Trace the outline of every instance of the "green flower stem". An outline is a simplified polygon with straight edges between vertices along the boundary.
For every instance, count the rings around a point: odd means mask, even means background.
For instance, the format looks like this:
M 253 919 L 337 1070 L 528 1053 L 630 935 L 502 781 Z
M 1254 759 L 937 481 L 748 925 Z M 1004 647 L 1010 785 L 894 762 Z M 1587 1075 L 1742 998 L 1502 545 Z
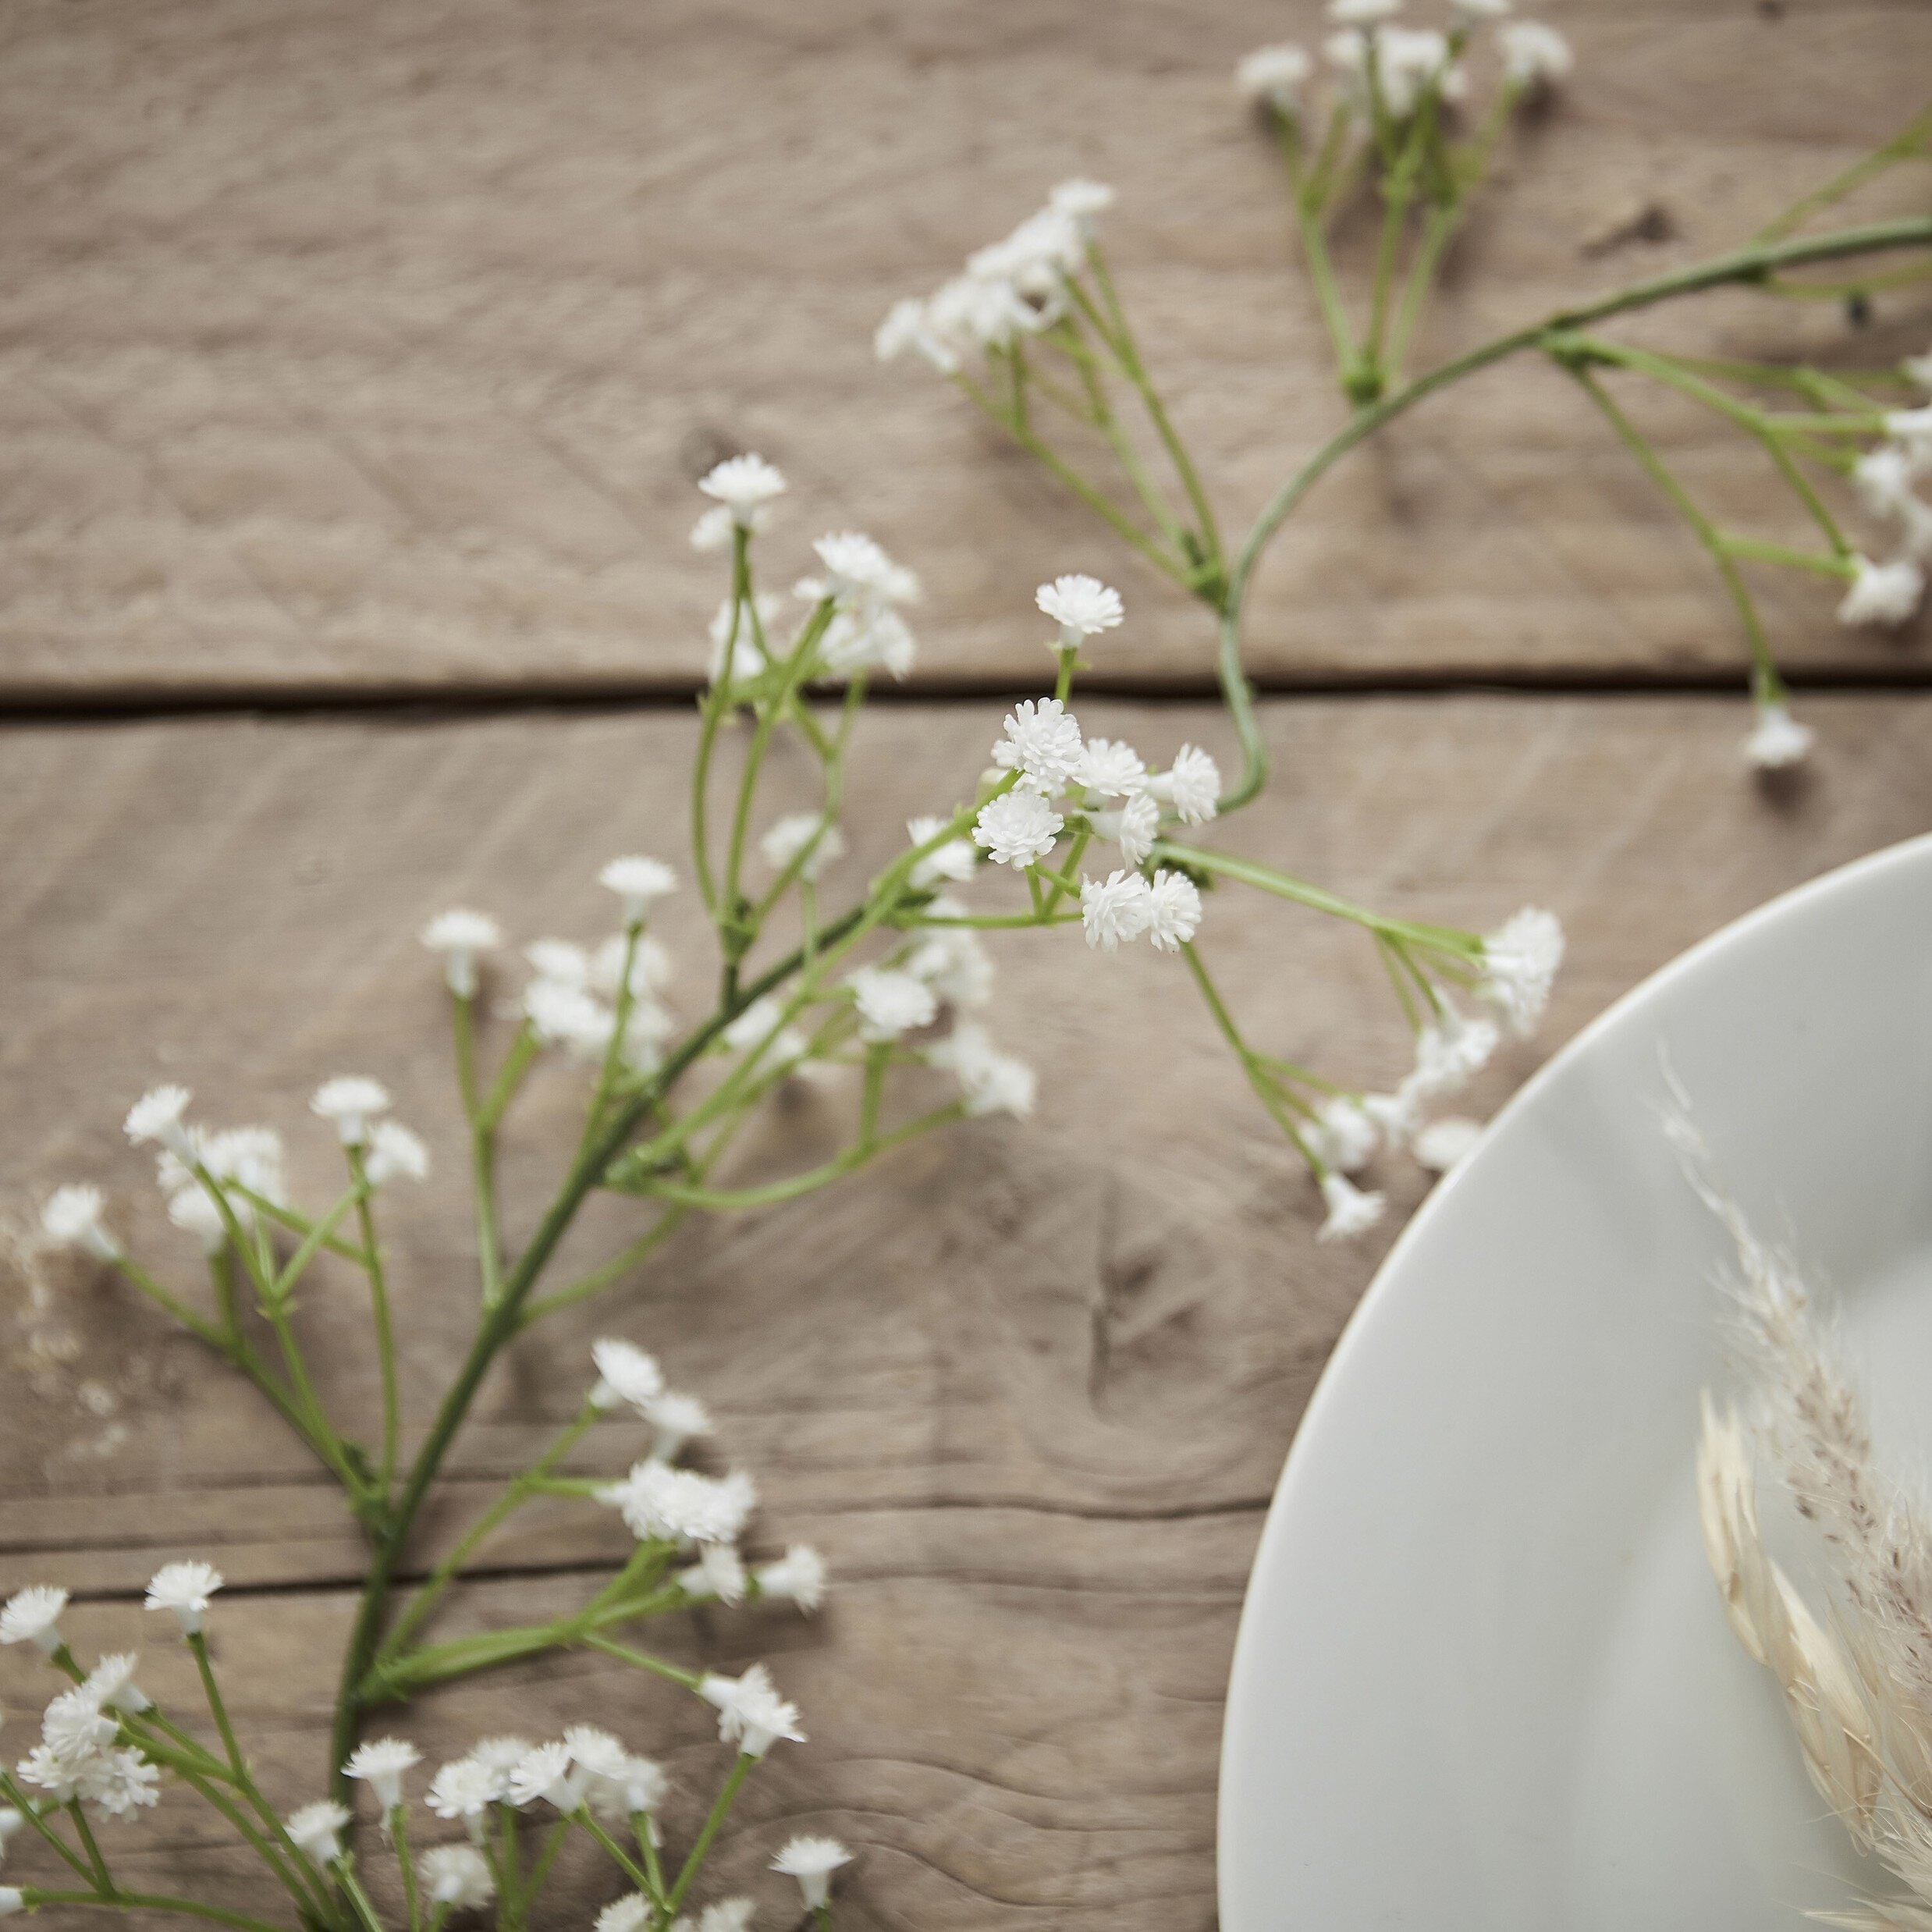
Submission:
M 1761 694 L 1781 690 L 1773 655 L 1754 603 L 1724 537 L 1670 472 L 1651 444 L 1635 428 L 1588 367 L 1570 365 L 1568 371 L 1590 397 L 1618 438 L 1678 511 L 1715 564 L 1738 613 L 1752 652 L 1756 686 Z
M 112 1895 L 116 1888 L 96 1839 L 77 1799 L 72 1799 L 64 1807 L 69 1812 L 100 1891 Z
M 964 1117 L 964 1103 L 954 1102 L 933 1110 L 890 1132 L 858 1142 L 827 1163 L 782 1180 L 742 1189 L 712 1189 L 670 1182 L 654 1184 L 648 1190 L 654 1197 L 682 1206 L 720 1211 L 749 1209 L 798 1198 L 858 1170 L 883 1153 L 908 1140 Z
M 1137 392 L 1188 496 L 1207 559 L 1218 566 L 1221 559 L 1221 542 L 1216 520 L 1202 483 L 1145 368 L 1122 304 L 1118 297 L 1103 251 L 1097 241 L 1089 244 L 1089 256 L 1093 275 L 1113 322 L 1113 338 L 1123 371 Z
M 349 1859 L 345 1857 L 335 1860 L 332 1866 L 341 1887 L 367 1932 L 385 1932 L 380 1918 L 356 1873 Z
M 35 1831 L 78 1876 L 92 1884 L 94 1876 L 85 1860 L 72 1849 L 55 1831 L 33 1801 L 28 1798 L 11 1774 L 0 1770 L 0 1792 Z
M 593 1840 L 606 1852 L 632 1884 L 655 1900 L 660 1896 L 645 1872 L 610 1836 L 586 1808 L 573 1815 Z
M 589 1647 L 639 1669 L 662 1677 L 695 1692 L 702 1680 L 702 1674 L 688 1671 L 593 1632 L 586 1634 L 582 1641 Z
M 272 1222 L 303 1238 L 311 1232 L 315 1223 L 299 1212 L 259 1194 L 239 1181 L 231 1180 L 224 1184 L 227 1192 L 249 1206 L 258 1220 Z M 320 1244 L 325 1250 L 360 1265 L 361 1261 L 360 1252 L 348 1241 L 331 1234 Z
M 1424 155 L 1436 126 L 1437 94 L 1432 87 L 1407 123 L 1396 158 L 1383 186 L 1383 213 L 1373 279 L 1369 318 L 1362 359 L 1363 390 L 1350 392 L 1352 400 L 1372 400 L 1376 390 L 1367 387 L 1371 381 L 1379 388 L 1386 375 L 1383 356 L 1396 263 Z
M 269 1294 L 275 1301 L 286 1298 L 350 1209 L 364 1205 L 368 1188 L 367 1177 L 358 1177 L 308 1231 L 281 1271 L 273 1278 Z M 366 1266 L 368 1249 L 365 1226 L 364 1248 L 353 1257 Z
M 541 1043 L 527 1019 L 520 1027 L 489 1092 L 483 1101 L 477 1124 L 478 1132 L 493 1134 L 541 1050 Z
M 716 922 L 719 915 L 717 893 L 709 857 L 709 801 L 710 770 L 721 723 L 730 709 L 733 660 L 740 628 L 748 610 L 756 615 L 749 567 L 749 533 L 742 526 L 734 526 L 733 534 L 732 601 L 729 630 L 723 655 L 721 675 L 701 699 L 700 740 L 692 768 L 690 809 L 694 872 L 706 914 Z
M 1797 201 L 1758 232 L 1754 239 L 1760 242 L 1772 242 L 1791 233 L 1815 213 L 1841 201 L 1901 161 L 1925 154 L 1932 140 L 1932 105 L 1916 114 L 1896 135 L 1819 187 Z
M 212 1670 L 204 1632 L 190 1632 L 185 1639 L 196 1663 L 204 1692 L 224 1747 L 233 1780 L 238 1784 L 248 1782 L 248 1772 Z
M 399 1804 L 389 1809 L 385 1820 L 397 1859 L 403 1888 L 409 1932 L 420 1932 L 421 1923 L 421 1899 L 417 1873 L 407 1836 L 407 1808 Z
M 510 1480 L 413 1596 L 383 1646 L 383 1655 L 402 1651 L 478 1547 L 534 1493 L 533 1484 L 548 1476 L 577 1444 L 598 1419 L 600 1412 L 587 1401 L 577 1415 L 556 1437 L 530 1468 Z
M 1247 1042 L 1192 943 L 1184 943 L 1181 949 L 1216 1025 L 1240 1061 L 1251 1087 L 1284 1134 L 1319 1179 L 1327 1174 L 1326 1165 L 1316 1156 L 1289 1108 L 1288 1099 Z
M 1650 375 L 1738 424 L 1763 446 L 1826 538 L 1836 558 L 1849 558 L 1852 548 L 1836 522 L 1791 456 L 1785 439 L 1791 424 L 1806 420 L 1769 412 L 1738 401 L 1697 374 L 1675 363 L 1673 359 L 1592 337 L 1578 337 L 1578 345 L 1592 356 Z M 1815 559 L 1806 559 L 1800 567 L 1817 567 Z M 1874 432 L 1881 424 L 1876 414 L 1871 419 Z
M 23 1888 L 26 1905 L 30 1910 L 43 1905 L 69 1905 L 126 1911 L 139 1909 L 196 1917 L 238 1929 L 240 1932 L 286 1932 L 286 1928 L 234 1911 L 166 1895 L 119 1891 L 82 1892 L 51 1891 L 38 1888 Z
M 553 1824 L 531 1869 L 527 1884 L 524 1886 L 519 1902 L 519 1916 L 520 1920 L 523 1909 L 538 1896 L 570 1832 L 572 1821 L 569 1816 L 563 1816 Z
M 1079 922 L 1082 915 L 1077 911 L 1049 914 L 1043 911 L 1000 915 L 920 916 L 914 923 L 915 929 L 1021 929 Z
M 1542 346 L 1551 337 L 1683 296 L 1730 284 L 1760 282 L 1781 267 L 1932 244 L 1932 216 L 1915 216 L 1859 226 L 1831 234 L 1776 243 L 1757 243 L 1646 280 L 1498 337 L 1454 359 L 1361 410 L 1284 483 L 1260 513 L 1235 559 L 1222 609 L 1217 673 L 1227 709 L 1244 755 L 1242 773 L 1220 802 L 1223 813 L 1252 801 L 1266 780 L 1267 760 L 1241 655 L 1241 614 L 1253 571 L 1287 516 L 1321 477 L 1355 446 L 1425 397 L 1526 349 Z
M 649 1231 L 610 1259 L 566 1287 L 527 1304 L 520 1326 L 529 1326 L 548 1315 L 591 1297 L 630 1272 L 666 1240 L 690 1210 L 675 1207 L 665 1213 Z
M 453 1052 L 459 1091 L 470 1137 L 475 1226 L 484 1299 L 488 1300 L 500 1274 L 500 1241 L 495 1206 L 493 1135 L 481 1125 L 481 1099 L 475 1057 L 474 998 L 452 994 L 451 1009 Z
M 591 1139 L 617 1081 L 622 1066 L 625 1031 L 636 1003 L 631 982 L 645 923 L 642 918 L 626 923 L 618 982 L 614 998 L 611 1034 L 599 1067 L 598 1076 L 588 1107 L 585 1128 L 580 1149 Z
M 983 413 L 1004 430 L 1158 569 L 1186 587 L 1190 576 L 1185 563 L 1163 550 L 1155 539 L 1135 524 L 1117 505 L 1071 468 L 1026 425 L 1016 423 L 1009 414 L 1001 410 L 978 384 L 961 371 L 952 379 Z
M 353 1184 L 349 1192 L 354 1205 L 364 1252 L 378 1363 L 382 1414 L 381 1447 L 377 1493 L 385 1500 L 392 1490 L 399 1457 L 400 1431 L 399 1373 L 392 1312 L 371 1205 L 372 1189 L 368 1177 L 364 1148 L 352 1145 L 344 1149 Z
M 1738 558 L 1787 566 L 1837 580 L 1845 580 L 1852 574 L 1849 549 L 1838 554 L 1822 555 L 1735 533 L 1722 532 L 1720 538 L 1728 552 Z
M 663 1900 L 665 1880 L 653 1822 L 648 1814 L 640 1813 L 633 1816 L 633 1827 L 646 1875 L 648 1895 L 661 1905 Z
M 1338 375 L 1346 389 L 1361 360 L 1335 275 L 1321 215 L 1309 196 L 1298 194 L 1291 198 L 1309 277 L 1331 344 Z
M 718 1796 L 693 1843 L 665 1900 L 666 1914 L 674 1916 L 700 1870 L 750 1770 L 758 1760 L 740 1752 L 722 1786 Z
M 1254 861 L 1209 849 L 1181 844 L 1163 838 L 1156 842 L 1152 858 L 1220 875 L 1399 939 L 1472 960 L 1480 958 L 1483 943 L 1479 935 L 1455 929 L 1390 919 L 1323 889 Z
M 1079 336 L 1078 321 L 1071 314 L 1064 319 L 1057 340 L 1074 355 L 1087 387 L 1096 423 L 1113 450 L 1122 471 L 1167 542 L 1178 555 L 1187 556 L 1189 546 L 1183 526 L 1145 468 L 1131 435 L 1108 399 L 1098 365 Z M 1066 284 L 1076 306 L 1113 354 L 1117 364 L 1126 373 L 1130 351 L 1117 341 L 1080 282 L 1071 278 Z

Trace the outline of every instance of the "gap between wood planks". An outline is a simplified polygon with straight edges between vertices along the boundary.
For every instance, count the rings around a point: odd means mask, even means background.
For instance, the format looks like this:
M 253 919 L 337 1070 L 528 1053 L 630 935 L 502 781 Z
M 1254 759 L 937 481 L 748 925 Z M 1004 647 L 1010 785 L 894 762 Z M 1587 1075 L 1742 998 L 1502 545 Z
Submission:
M 236 716 L 495 717 L 545 712 L 571 716 L 684 709 L 695 703 L 702 687 L 693 680 L 588 677 L 564 680 L 483 680 L 451 686 L 333 684 L 325 686 L 203 685 L 191 690 L 123 688 L 91 692 L 0 686 L 0 726 L 158 721 Z M 1749 673 L 1743 666 L 1733 671 L 1697 667 L 1675 671 L 1540 668 L 1523 671 L 1262 674 L 1251 680 L 1259 698 L 1605 695 L 1671 697 L 1746 694 Z M 1789 687 L 1810 693 L 1851 695 L 1932 691 L 1932 666 L 1914 663 L 1785 672 Z M 939 673 L 911 685 L 874 687 L 867 701 L 895 706 L 1008 701 L 1038 693 L 1006 677 L 977 677 Z M 1210 673 L 1180 673 L 1168 676 L 1086 676 L 1080 687 L 1089 698 L 1177 705 L 1216 701 L 1220 691 Z

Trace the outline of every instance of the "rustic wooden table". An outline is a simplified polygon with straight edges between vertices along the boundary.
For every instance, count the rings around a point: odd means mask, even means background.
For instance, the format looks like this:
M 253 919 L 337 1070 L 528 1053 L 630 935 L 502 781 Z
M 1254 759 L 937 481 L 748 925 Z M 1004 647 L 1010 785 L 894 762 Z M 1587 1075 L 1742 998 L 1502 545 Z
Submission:
M 870 332 L 895 293 L 927 286 L 1074 171 L 1113 180 L 1115 254 L 1156 364 L 1231 522 L 1248 513 L 1338 407 L 1263 145 L 1228 86 L 1234 59 L 1273 37 L 1323 30 L 1307 1 L 14 0 L 0 21 L 0 982 L 6 988 L 0 1589 L 59 1580 L 85 1645 L 137 1641 L 134 1604 L 162 1560 L 204 1554 L 229 1579 L 217 1620 L 240 1720 L 278 1794 L 319 1789 L 332 1666 L 361 1556 L 332 1493 L 245 1392 L 112 1284 L 37 1256 L 26 1238 L 44 1188 L 106 1177 L 117 1214 L 151 1250 L 176 1252 L 117 1126 L 126 1101 L 163 1078 L 194 1085 L 211 1117 L 296 1121 L 297 1096 L 346 1067 L 378 1071 L 440 1163 L 419 1212 L 394 1225 L 410 1420 L 461 1350 L 471 1260 L 437 988 L 412 938 L 453 899 L 495 908 L 520 935 L 595 930 L 595 864 L 626 847 L 675 851 L 689 698 L 719 585 L 685 545 L 694 477 L 754 446 L 794 478 L 790 533 L 872 529 L 929 584 L 909 698 L 863 729 L 855 868 L 950 788 L 970 785 L 996 720 L 1041 672 L 1032 586 L 1090 567 L 1122 585 L 1131 618 L 1083 707 L 1149 744 L 1223 744 L 1206 623 L 981 429 L 939 385 L 872 364 Z M 670 1640 L 706 1662 L 772 1656 L 812 1728 L 809 1750 L 775 1758 L 718 1864 L 769 1902 L 782 1829 L 836 1831 L 862 1851 L 842 1923 L 1202 1927 L 1213 1920 L 1213 1788 L 1226 1666 L 1263 1510 L 1306 1396 L 1375 1253 L 1316 1248 L 1309 1190 L 1153 957 L 1009 947 L 997 1017 L 1042 1068 L 1039 1116 L 1017 1131 L 975 1125 L 837 1192 L 688 1233 L 605 1307 L 557 1320 L 491 1384 L 434 1529 L 574 1411 L 594 1334 L 616 1327 L 705 1392 L 731 1454 L 762 1475 L 761 1539 L 811 1538 L 837 1580 L 819 1619 L 694 1616 Z M 1774 794 L 1742 776 L 1735 628 L 1701 558 L 1561 385 L 1511 367 L 1405 421 L 1336 474 L 1264 573 L 1252 625 L 1277 779 L 1227 837 L 1361 897 L 1430 918 L 1482 925 L 1528 899 L 1553 907 L 1573 951 L 1542 1041 L 1493 1071 L 1493 1103 L 1611 997 L 1774 891 L 1932 823 L 1932 694 L 1904 641 L 1836 626 L 1823 588 L 1786 585 L 1768 608 L 1822 740 L 1815 769 Z M 1564 104 L 1512 147 L 1429 327 L 1435 350 L 1727 244 L 1916 105 L 1932 22 L 1918 5 L 1696 0 L 1553 9 L 1581 57 Z M 1385 1080 L 1405 1056 L 1366 949 L 1285 910 L 1213 935 L 1228 983 L 1285 1050 Z M 595 1717 L 677 1768 L 707 1763 L 709 1727 L 600 1660 L 482 1680 L 423 1708 L 432 1750 Z M 573 1602 L 621 1547 L 611 1521 L 533 1511 L 460 1614 L 472 1627 Z M 119 1838 L 126 1867 L 246 1898 L 247 1881 L 166 1807 Z M 318 1279 L 304 1313 L 330 1395 L 364 1406 L 358 1306 Z M 527 1216 L 570 1114 L 563 1085 L 542 1085 L 510 1146 L 510 1213 Z M 1703 339 L 1745 350 L 1795 346 L 1842 325 L 1741 300 L 1700 311 Z M 1740 450 L 1692 417 L 1659 419 L 1674 452 L 1713 492 L 1761 504 L 1762 481 Z M 1923 349 L 1928 314 L 1881 304 L 1877 353 Z M 0 1660 L 0 1698 L 16 1714 L 41 1688 L 14 1653 Z M 586 1923 L 597 1895 L 575 1879 L 557 1927 Z M 304 1178 L 327 1183 L 329 1150 L 294 1135 Z M 586 1469 L 625 1459 L 616 1425 L 592 1437 Z

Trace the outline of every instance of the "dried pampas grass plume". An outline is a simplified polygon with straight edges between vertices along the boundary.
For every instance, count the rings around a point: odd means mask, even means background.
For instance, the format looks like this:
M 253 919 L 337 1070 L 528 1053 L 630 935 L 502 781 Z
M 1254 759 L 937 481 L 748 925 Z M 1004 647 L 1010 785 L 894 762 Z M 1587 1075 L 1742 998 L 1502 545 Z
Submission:
M 1699 1514 L 1704 1548 L 1731 1628 L 1745 1651 L 1778 1682 L 1811 1781 L 1862 1850 L 1875 1854 L 1909 1888 L 1909 1895 L 1813 1916 L 1849 1932 L 1932 1932 L 1932 1534 L 1923 1502 L 1877 1469 L 1862 1399 L 1836 1359 L 1827 1332 L 1792 1255 L 1761 1241 L 1717 1180 L 1708 1148 L 1683 1110 L 1666 1116 L 1665 1129 L 1692 1185 L 1734 1239 L 1738 1270 L 1727 1283 L 1751 1399 L 1748 1422 L 1704 1393 L 1697 1466 Z M 1754 1464 L 1760 1458 L 1776 1472 L 1799 1513 L 1818 1531 L 1819 1609 L 1767 1554 L 1760 1527 Z

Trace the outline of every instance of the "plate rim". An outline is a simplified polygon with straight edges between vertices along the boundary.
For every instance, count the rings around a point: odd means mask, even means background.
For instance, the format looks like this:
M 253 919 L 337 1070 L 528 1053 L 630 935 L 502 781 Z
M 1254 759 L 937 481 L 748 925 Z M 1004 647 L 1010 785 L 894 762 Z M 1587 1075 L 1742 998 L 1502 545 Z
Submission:
M 1223 1932 L 1249 1932 L 1230 1897 L 1234 1852 L 1233 1799 L 1250 1734 L 1241 1692 L 1262 1640 L 1257 1606 L 1269 1575 L 1280 1569 L 1298 1497 L 1309 1480 L 1306 1470 L 1326 1415 L 1341 1399 L 1363 1330 L 1398 1289 L 1394 1285 L 1412 1248 L 1426 1239 L 1447 1197 L 1494 1146 L 1486 1128 L 1484 1142 L 1433 1188 L 1396 1238 L 1344 1323 L 1290 1440 L 1251 1563 L 1229 1667 L 1217 1767 L 1216 1820 L 1216 1909 Z M 1722 954 L 1822 899 L 1866 883 L 1871 876 L 1932 858 L 1932 831 L 1879 848 L 1786 889 L 1698 939 L 1621 993 L 1556 1050 L 1509 1098 L 1487 1124 L 1492 1129 L 1538 1104 L 1544 1089 L 1663 992 Z

